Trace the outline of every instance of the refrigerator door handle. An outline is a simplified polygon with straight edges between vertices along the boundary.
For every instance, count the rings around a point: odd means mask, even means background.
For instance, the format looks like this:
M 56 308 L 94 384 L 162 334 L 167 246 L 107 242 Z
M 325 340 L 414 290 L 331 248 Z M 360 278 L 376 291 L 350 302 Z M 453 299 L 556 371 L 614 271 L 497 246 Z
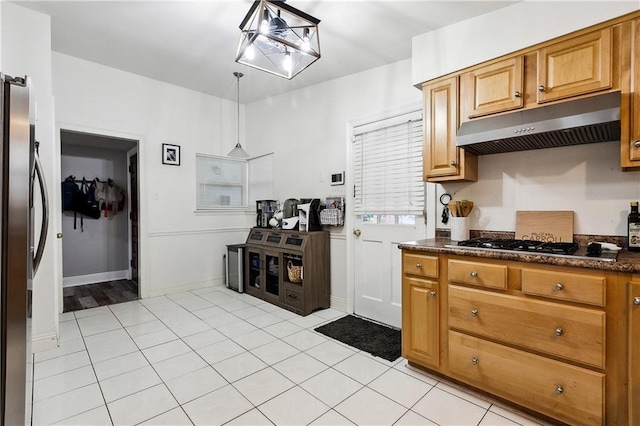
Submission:
M 35 173 L 38 179 L 41 196 L 42 206 L 43 210 L 42 215 L 42 221 L 40 234 L 38 243 L 33 260 L 33 274 L 35 275 L 41 262 L 47 237 L 49 221 L 49 205 L 46 184 L 43 173 L 37 146 L 36 146 L 34 159 Z

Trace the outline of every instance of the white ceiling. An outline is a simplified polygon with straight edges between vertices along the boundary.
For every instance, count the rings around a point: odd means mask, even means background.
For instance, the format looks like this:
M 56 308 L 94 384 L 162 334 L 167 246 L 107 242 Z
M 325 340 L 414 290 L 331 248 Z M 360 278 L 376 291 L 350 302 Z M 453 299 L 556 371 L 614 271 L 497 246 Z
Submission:
M 243 104 L 405 59 L 411 58 L 411 38 L 449 24 L 511 5 L 517 1 L 357 0 L 291 0 L 287 3 L 321 20 L 319 27 L 322 58 L 290 81 L 234 62 L 240 32 L 238 27 L 251 5 L 251 0 L 217 0 L 199 1 L 176 0 L 172 1 L 16 1 L 22 6 L 50 15 L 52 30 L 52 50 L 205 93 L 236 101 L 236 82 L 233 72 L 240 71 L 245 74 L 240 83 L 240 99 Z

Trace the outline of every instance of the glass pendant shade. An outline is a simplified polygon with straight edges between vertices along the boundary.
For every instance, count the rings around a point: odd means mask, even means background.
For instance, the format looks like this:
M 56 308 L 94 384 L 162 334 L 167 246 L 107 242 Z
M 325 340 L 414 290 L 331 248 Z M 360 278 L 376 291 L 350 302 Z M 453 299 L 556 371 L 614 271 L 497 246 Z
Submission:
M 241 36 L 236 56 L 236 62 L 289 79 L 296 75 L 320 58 L 320 51 L 318 29 L 319 20 L 280 1 L 266 0 L 255 0 L 240 26 Z

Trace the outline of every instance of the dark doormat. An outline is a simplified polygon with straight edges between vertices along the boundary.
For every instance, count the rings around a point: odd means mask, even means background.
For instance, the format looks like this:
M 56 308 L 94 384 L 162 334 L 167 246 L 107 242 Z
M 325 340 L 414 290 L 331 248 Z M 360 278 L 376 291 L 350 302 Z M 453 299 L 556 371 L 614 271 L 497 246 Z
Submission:
M 332 322 L 317 328 L 314 330 L 348 345 L 367 352 L 375 356 L 390 361 L 394 361 L 401 356 L 401 331 L 393 328 L 382 325 L 350 315 L 348 315 Z

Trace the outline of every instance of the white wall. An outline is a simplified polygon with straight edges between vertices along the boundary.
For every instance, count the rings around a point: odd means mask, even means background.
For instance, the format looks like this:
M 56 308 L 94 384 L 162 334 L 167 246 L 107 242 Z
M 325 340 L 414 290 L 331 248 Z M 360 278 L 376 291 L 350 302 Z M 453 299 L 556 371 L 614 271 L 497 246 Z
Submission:
M 550 1 L 526 0 L 514 5 L 451 25 L 414 37 L 412 41 L 412 81 L 414 85 L 536 44 L 631 12 L 640 8 L 640 1 Z
M 2 11 L 0 28 L 2 47 L 2 72 L 13 76 L 30 75 L 33 85 L 32 94 L 35 98 L 37 114 L 36 129 L 36 138 L 40 143 L 40 154 L 45 178 L 48 183 L 49 200 L 55 200 L 59 195 L 59 185 L 55 178 L 56 163 L 60 153 L 56 148 L 53 133 L 54 120 L 52 90 L 50 25 L 50 18 L 46 15 L 40 14 L 8 2 L 0 2 L 0 7 Z M 34 279 L 32 332 L 34 344 L 34 351 L 47 347 L 56 341 L 58 315 L 57 290 L 59 271 L 55 259 L 56 239 L 54 234 L 58 231 L 55 225 L 50 225 L 47 240 L 47 244 L 39 270 Z M 41 206 L 36 198 L 36 223 L 40 223 Z M 51 212 L 55 221 L 56 213 L 55 208 Z
M 347 170 L 347 123 L 404 106 L 419 103 L 422 93 L 411 85 L 411 60 L 400 62 L 291 92 L 247 105 L 246 109 L 247 125 L 247 140 L 258 153 L 274 151 L 274 178 L 275 198 L 282 201 L 288 198 L 314 197 L 323 199 L 329 196 L 345 195 L 351 178 L 347 173 L 345 186 L 330 186 L 330 174 Z M 346 302 L 347 263 L 346 232 L 351 232 L 348 222 L 341 228 L 325 227 L 332 232 L 331 249 L 332 304 L 337 307 Z M 424 238 L 423 234 L 415 238 Z
M 225 154 L 235 146 L 235 103 L 58 53 L 53 53 L 53 79 L 56 98 L 56 120 L 60 128 L 81 128 L 97 134 L 117 134 L 139 140 L 140 216 L 141 237 L 140 268 L 141 294 L 145 297 L 216 283 L 223 283 L 222 257 L 228 244 L 244 242 L 253 214 L 240 213 L 195 214 L 195 153 L 218 155 Z M 181 145 L 181 163 L 179 167 L 161 164 L 161 143 Z M 253 145 L 242 141 L 243 146 L 250 151 Z M 231 78 L 229 90 L 234 90 L 236 84 Z
M 471 221 L 471 229 L 515 231 L 515 210 L 575 210 L 574 234 L 626 235 L 626 216 L 629 210 L 629 201 L 640 199 L 640 174 L 636 171 L 622 172 L 620 166 L 620 142 L 599 144 L 490 155 L 479 157 L 479 178 L 477 183 L 450 183 L 437 186 L 437 196 L 446 191 L 459 200 L 466 198 L 474 201 L 476 206 Z M 506 8 L 421 35 L 413 39 L 413 84 L 418 83 L 588 26 L 639 9 L 639 1 L 616 2 L 584 1 L 552 2 L 526 1 Z M 442 206 L 437 203 L 437 212 L 431 211 L 440 229 L 450 227 L 439 222 Z
M 63 240 L 63 285 L 105 281 L 102 276 L 117 276 L 121 279 L 126 278 L 129 267 L 128 206 L 125 205 L 124 210 L 114 214 L 110 212 L 107 218 L 103 214 L 97 219 L 82 217 L 84 232 L 81 226 L 81 214 L 76 212 L 75 219 L 76 229 L 74 229 L 74 211 L 65 211 L 62 218 Z M 126 191 L 127 185 L 127 159 L 126 152 L 111 149 L 65 144 L 63 139 L 62 147 L 61 168 L 62 179 L 72 175 L 78 180 L 86 177 L 88 184 L 97 177 L 104 182 L 111 178 L 115 184 Z M 99 274 L 93 278 L 85 276 Z

